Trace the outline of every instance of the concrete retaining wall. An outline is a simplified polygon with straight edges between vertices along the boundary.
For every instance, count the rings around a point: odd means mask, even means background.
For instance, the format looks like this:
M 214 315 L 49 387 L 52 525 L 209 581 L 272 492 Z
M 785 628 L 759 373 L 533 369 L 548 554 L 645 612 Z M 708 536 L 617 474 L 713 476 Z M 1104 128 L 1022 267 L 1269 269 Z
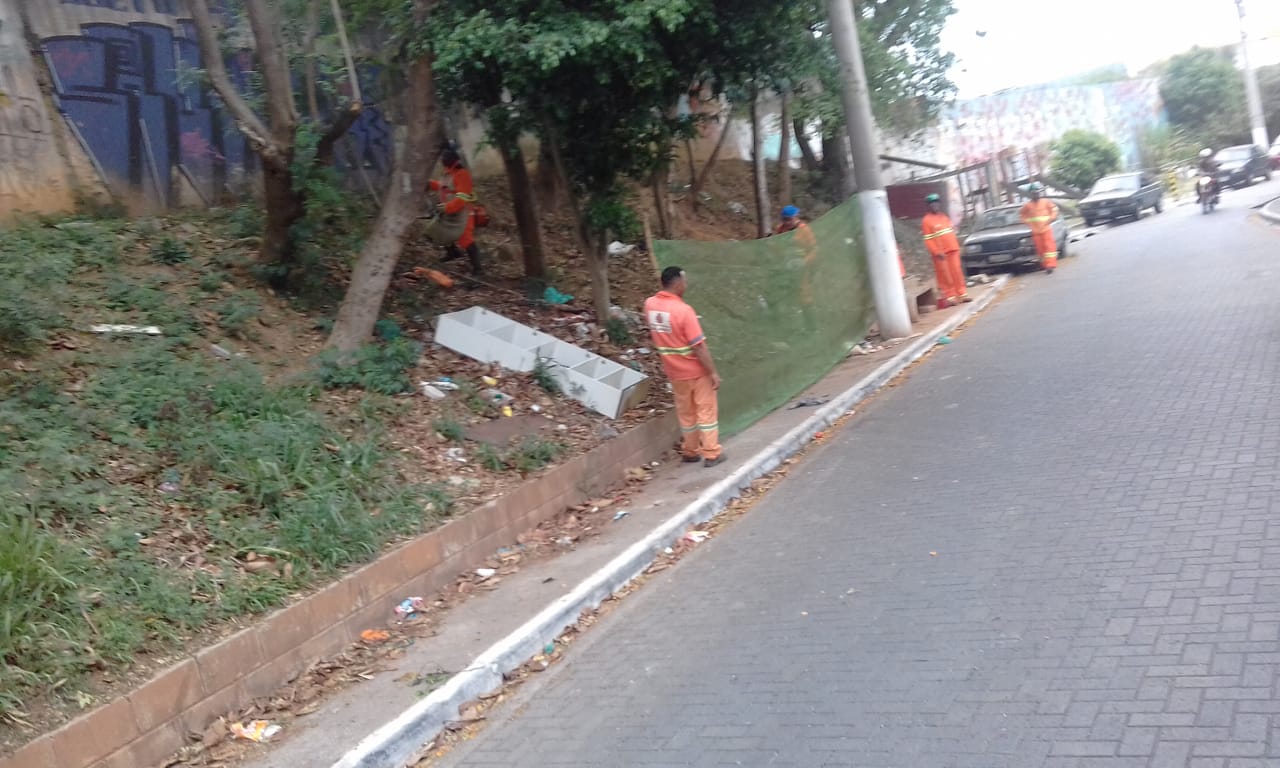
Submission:
M 106 704 L 0 760 L 0 768 L 152 768 L 186 744 L 190 733 L 201 733 L 213 720 L 279 688 L 318 659 L 335 654 L 359 637 L 361 630 L 386 625 L 395 605 L 406 595 L 430 595 L 450 583 L 459 573 L 477 566 L 496 550 L 515 541 L 517 535 L 623 480 L 626 468 L 653 460 L 671 448 L 677 429 L 673 413 L 644 424 L 547 473 L 437 529 L 408 542 L 317 593 L 271 615 L 215 645 L 185 657 L 131 693 Z

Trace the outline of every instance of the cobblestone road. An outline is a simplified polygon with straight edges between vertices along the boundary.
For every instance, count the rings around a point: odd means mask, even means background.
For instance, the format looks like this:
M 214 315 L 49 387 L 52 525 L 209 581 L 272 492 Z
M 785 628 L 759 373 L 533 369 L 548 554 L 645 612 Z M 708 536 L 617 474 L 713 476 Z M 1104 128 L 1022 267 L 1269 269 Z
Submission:
M 1245 768 L 1280 765 L 1280 233 L 1246 219 L 1242 193 L 1230 193 L 1222 210 L 1207 218 L 1184 208 L 1107 230 L 1081 243 L 1055 276 L 1026 275 L 1005 299 L 811 456 L 744 519 L 628 600 L 451 762 L 467 766 L 841 766 L 911 768 Z

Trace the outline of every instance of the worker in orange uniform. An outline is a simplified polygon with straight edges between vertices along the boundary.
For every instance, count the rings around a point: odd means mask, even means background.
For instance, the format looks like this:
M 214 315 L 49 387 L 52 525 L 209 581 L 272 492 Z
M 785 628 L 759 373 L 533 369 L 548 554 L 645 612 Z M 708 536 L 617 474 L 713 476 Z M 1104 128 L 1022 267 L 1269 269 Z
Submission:
M 925 245 L 932 257 L 940 297 L 938 303 L 940 309 L 962 302 L 969 302 L 964 272 L 961 260 L 961 247 L 951 220 L 943 210 L 940 195 L 930 193 L 926 198 L 929 212 L 922 218 L 922 231 Z
M 670 266 L 661 273 L 662 290 L 645 300 L 644 312 L 653 345 L 660 355 L 665 372 L 671 384 L 682 435 L 682 453 L 684 462 L 702 461 L 705 467 L 713 467 L 725 459 L 718 441 L 718 411 L 717 394 L 721 381 L 710 353 L 696 313 L 682 298 L 688 285 L 686 275 L 680 267 Z
M 794 240 L 802 260 L 803 270 L 801 281 L 799 299 L 802 317 L 806 331 L 812 332 L 817 330 L 817 323 L 813 308 L 813 274 L 816 267 L 817 251 L 817 243 L 815 235 L 809 225 L 800 218 L 800 211 L 795 205 L 787 205 L 781 211 L 781 222 L 775 227 L 774 234 L 782 234 L 794 231 Z
M 1034 245 L 1041 259 L 1042 268 L 1049 274 L 1053 273 L 1057 265 L 1058 248 L 1051 224 L 1059 217 L 1058 206 L 1051 201 L 1043 198 L 1043 185 L 1034 181 L 1029 188 L 1031 200 L 1024 205 L 1020 212 L 1021 219 L 1031 230 Z
M 473 209 L 477 199 L 474 193 L 474 186 L 471 173 L 462 163 L 458 152 L 451 146 L 446 146 L 441 155 L 441 162 L 449 177 L 447 183 L 431 179 L 429 187 L 440 195 L 441 213 L 444 217 L 463 217 L 465 223 L 461 234 L 455 243 L 448 245 L 445 260 L 459 259 L 465 255 L 469 258 L 473 274 L 481 274 L 480 252 L 474 238 L 475 222 Z

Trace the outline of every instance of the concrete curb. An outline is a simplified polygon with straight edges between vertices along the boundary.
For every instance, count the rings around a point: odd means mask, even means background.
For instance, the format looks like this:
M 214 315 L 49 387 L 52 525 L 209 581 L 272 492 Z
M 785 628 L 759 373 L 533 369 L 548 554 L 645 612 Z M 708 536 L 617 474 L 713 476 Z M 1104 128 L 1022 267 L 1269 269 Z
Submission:
M 939 338 L 955 330 L 989 305 L 1009 282 L 1008 274 L 998 278 L 983 298 L 971 304 L 937 328 L 916 339 L 858 383 L 817 410 L 810 417 L 764 449 L 577 586 L 486 651 L 437 690 L 370 735 L 335 762 L 331 768 L 400 768 L 421 758 L 424 745 L 431 741 L 448 722 L 457 718 L 460 705 L 501 687 L 504 674 L 519 667 L 578 619 L 583 611 L 595 608 L 647 568 L 661 551 L 674 542 L 692 525 L 712 518 L 756 479 L 774 470 L 850 409 L 883 386 L 934 347 Z
M 1271 223 L 1280 225 L 1280 197 L 1262 206 L 1259 211 L 1262 217 Z

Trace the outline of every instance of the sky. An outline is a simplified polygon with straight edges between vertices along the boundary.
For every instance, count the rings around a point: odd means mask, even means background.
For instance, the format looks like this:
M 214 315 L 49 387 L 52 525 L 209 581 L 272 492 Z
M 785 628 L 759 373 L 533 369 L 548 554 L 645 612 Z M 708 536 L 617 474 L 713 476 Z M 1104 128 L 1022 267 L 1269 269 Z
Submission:
M 1131 73 L 1196 45 L 1217 46 L 1239 42 L 1239 20 L 1234 0 L 1072 0 L 1066 3 L 1037 4 L 1023 0 L 954 0 L 958 12 L 950 18 L 942 36 L 943 48 L 955 52 L 958 61 L 950 76 L 959 88 L 958 98 L 970 98 L 1013 87 L 1049 82 L 1110 65 L 1125 64 Z M 1280 63 L 1280 0 L 1245 0 L 1251 40 L 1250 50 L 1254 65 Z

